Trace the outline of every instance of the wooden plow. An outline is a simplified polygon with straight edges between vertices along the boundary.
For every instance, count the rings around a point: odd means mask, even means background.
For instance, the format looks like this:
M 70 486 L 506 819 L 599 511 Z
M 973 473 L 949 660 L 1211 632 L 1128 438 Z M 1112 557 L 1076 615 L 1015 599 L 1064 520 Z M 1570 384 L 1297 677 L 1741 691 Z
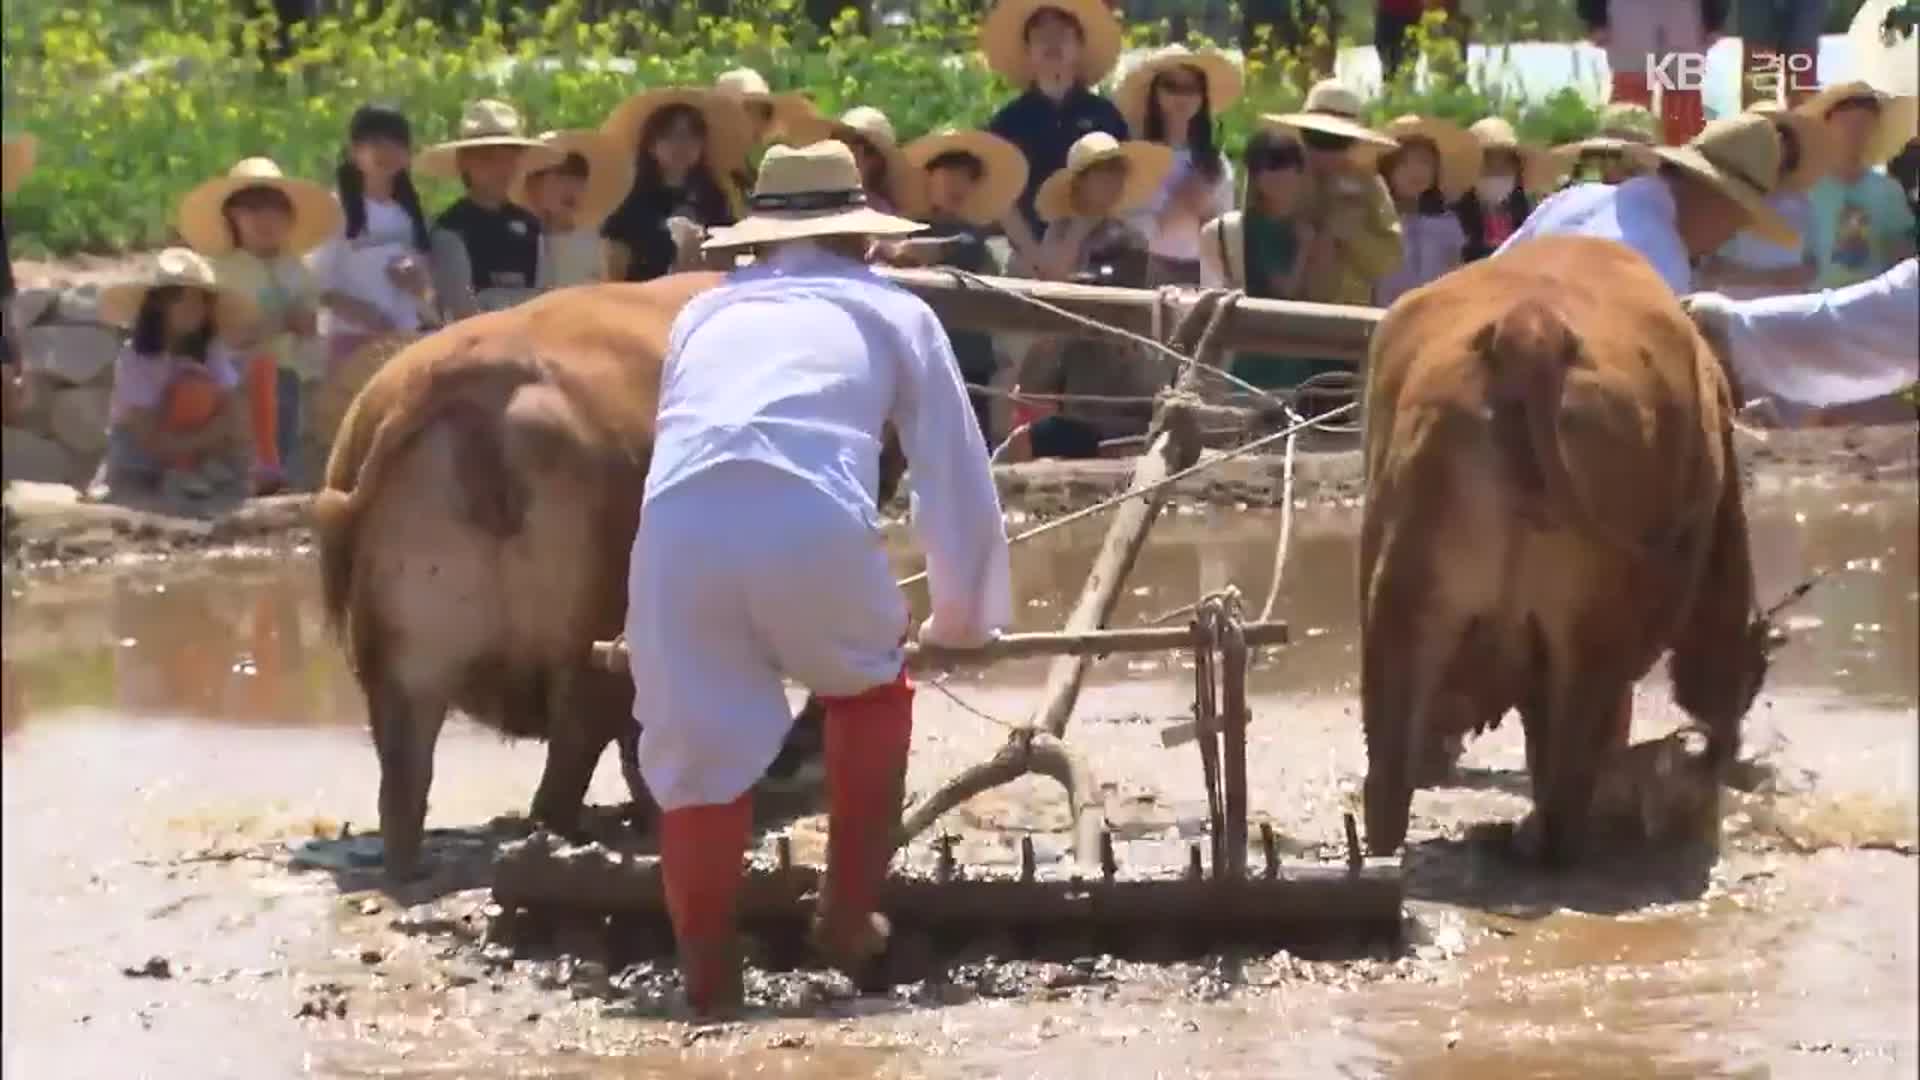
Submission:
M 1072 815 L 1072 869 L 1045 873 L 1037 865 L 1031 837 L 1022 839 L 1018 871 L 964 867 L 954 857 L 951 836 L 936 836 L 930 870 L 899 870 L 890 878 L 883 906 L 898 925 L 937 938 L 1004 931 L 1038 942 L 1091 935 L 1124 953 L 1127 943 L 1177 937 L 1190 947 L 1394 939 L 1399 933 L 1404 886 L 1397 860 L 1362 860 L 1351 815 L 1346 815 L 1347 857 L 1343 865 L 1282 865 L 1271 829 L 1259 830 L 1259 866 L 1250 868 L 1246 734 L 1251 721 L 1246 684 L 1251 649 L 1287 643 L 1285 622 L 1246 620 L 1235 588 L 1201 598 L 1186 626 L 1107 629 L 1125 583 L 1176 477 L 1195 467 L 1201 453 L 1196 382 L 1223 344 L 1349 356 L 1361 349 L 1377 311 L 1255 301 L 1216 291 L 1178 296 L 1181 317 L 1162 343 L 1190 358 L 1159 401 L 1127 493 L 1114 501 L 1110 526 L 1079 597 L 1059 632 L 1006 635 L 975 651 L 909 645 L 907 662 L 915 669 L 947 669 L 1044 656 L 1052 658 L 1040 702 L 993 756 L 955 775 L 906 814 L 897 842 L 905 847 L 970 798 L 1030 773 L 1050 776 L 1063 787 Z M 1095 776 L 1066 736 L 1069 720 L 1093 660 L 1100 655 L 1193 649 L 1195 678 L 1193 722 L 1208 803 L 1208 851 L 1192 844 L 1184 865 L 1121 868 Z M 507 908 L 587 911 L 666 922 L 657 862 L 653 857 L 563 845 L 542 833 L 504 849 L 496 866 L 495 899 Z M 980 286 L 928 272 L 894 274 L 958 326 L 1075 332 L 1072 317 L 1031 315 L 1035 298 L 1124 326 L 1155 325 L 1149 306 L 1170 298 L 1140 291 L 1006 281 Z M 770 859 L 755 859 L 740 903 L 743 924 L 803 926 L 821 877 L 817 869 L 795 865 L 783 836 Z M 597 644 L 595 662 L 621 672 L 628 666 L 624 641 Z

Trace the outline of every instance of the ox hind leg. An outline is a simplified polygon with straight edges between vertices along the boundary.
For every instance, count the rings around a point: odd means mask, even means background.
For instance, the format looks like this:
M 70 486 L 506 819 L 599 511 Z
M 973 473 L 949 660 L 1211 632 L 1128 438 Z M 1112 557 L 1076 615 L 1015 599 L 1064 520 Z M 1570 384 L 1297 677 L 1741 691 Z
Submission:
M 393 679 L 380 674 L 367 682 L 366 695 L 371 727 L 380 766 L 379 807 L 384 869 L 390 880 L 401 881 L 420 876 L 424 824 L 433 776 L 435 747 L 449 705 L 446 699 L 411 694 Z
M 1602 770 L 1625 745 L 1623 718 L 1630 718 L 1633 679 L 1606 669 L 1579 670 L 1564 656 L 1553 656 L 1522 709 L 1529 772 L 1532 779 L 1534 806 L 1515 834 L 1516 852 L 1552 868 L 1567 868 L 1579 861 L 1589 836 L 1595 789 Z
M 547 714 L 548 747 L 545 766 L 529 815 L 543 826 L 570 838 L 580 838 L 585 799 L 600 758 L 609 742 L 619 743 L 622 768 L 630 787 L 637 781 L 637 730 L 628 738 L 622 730 L 633 727 L 631 683 L 611 673 L 588 670 L 585 665 L 554 664 L 547 671 L 543 706 Z M 642 782 L 634 799 L 640 802 L 646 791 Z M 626 743 L 633 742 L 631 755 Z

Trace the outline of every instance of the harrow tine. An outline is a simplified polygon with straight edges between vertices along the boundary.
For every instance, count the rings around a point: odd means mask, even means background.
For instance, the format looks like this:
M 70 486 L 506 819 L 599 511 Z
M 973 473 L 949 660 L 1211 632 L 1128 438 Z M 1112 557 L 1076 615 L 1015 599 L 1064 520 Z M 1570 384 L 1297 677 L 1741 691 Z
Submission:
M 1020 872 L 1022 882 L 1029 883 L 1034 882 L 1036 875 L 1036 857 L 1032 837 L 1024 834 L 1021 839 L 1020 850 Z
M 1103 880 L 1111 883 L 1117 875 L 1117 861 L 1113 838 L 1111 831 L 1104 831 L 1101 836 L 1100 845 L 1101 868 Z
M 1271 881 L 1278 877 L 1278 862 L 1276 840 L 1271 824 L 1263 822 L 1260 827 L 1261 843 L 1265 862 L 1264 871 L 1264 878 Z

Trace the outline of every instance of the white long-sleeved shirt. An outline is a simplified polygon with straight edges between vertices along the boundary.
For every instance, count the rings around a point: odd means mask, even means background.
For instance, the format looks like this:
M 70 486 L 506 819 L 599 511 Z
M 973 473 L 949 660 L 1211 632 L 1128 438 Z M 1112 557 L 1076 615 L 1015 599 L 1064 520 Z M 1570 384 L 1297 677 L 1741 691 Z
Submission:
M 1804 406 L 1827 407 L 1878 399 L 1920 381 L 1920 261 L 1909 257 L 1878 277 L 1854 285 L 1810 293 L 1735 301 L 1728 305 L 1727 334 L 1730 358 L 1747 396 L 1772 395 Z
M 878 527 L 877 498 L 883 425 L 892 422 L 911 467 L 913 526 L 927 557 L 931 612 L 920 638 L 933 643 L 972 645 L 1012 622 L 1009 556 L 1001 509 L 974 413 L 944 328 L 924 301 L 876 276 L 864 266 L 814 248 L 780 250 L 770 260 L 734 273 L 725 284 L 690 301 L 671 329 L 654 450 L 644 498 L 649 501 L 708 469 L 732 461 L 756 461 L 803 479 L 861 520 Z
M 1658 176 L 1641 176 L 1616 185 L 1589 183 L 1574 185 L 1545 200 L 1495 253 L 1496 257 L 1530 238 L 1557 235 L 1580 235 L 1615 240 L 1636 251 L 1651 264 L 1677 296 L 1692 291 L 1692 264 L 1678 230 L 1676 203 L 1666 181 Z

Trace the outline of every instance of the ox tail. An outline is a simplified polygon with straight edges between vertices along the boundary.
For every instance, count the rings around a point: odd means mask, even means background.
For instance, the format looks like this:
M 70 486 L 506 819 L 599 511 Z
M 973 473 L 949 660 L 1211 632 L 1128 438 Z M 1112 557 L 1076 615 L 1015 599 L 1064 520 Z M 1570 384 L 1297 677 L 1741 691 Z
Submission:
M 395 465 L 418 439 L 436 426 L 443 426 L 453 435 L 460 510 L 474 527 L 503 540 L 520 532 L 529 493 L 509 465 L 502 416 L 515 390 L 542 379 L 538 365 L 525 364 L 484 366 L 448 366 L 423 374 L 378 423 L 361 459 L 341 471 L 352 477 L 350 490 L 331 486 L 316 495 L 310 512 L 319 555 L 325 616 L 336 633 L 344 633 L 351 596 L 359 523 L 367 508 L 380 498 Z
M 1511 468 L 1531 515 L 1546 525 L 1586 516 L 1559 440 L 1559 416 L 1567 372 L 1581 361 L 1580 342 L 1559 313 L 1542 300 L 1528 299 L 1509 308 L 1479 331 L 1471 345 L 1486 366 L 1495 442 Z

